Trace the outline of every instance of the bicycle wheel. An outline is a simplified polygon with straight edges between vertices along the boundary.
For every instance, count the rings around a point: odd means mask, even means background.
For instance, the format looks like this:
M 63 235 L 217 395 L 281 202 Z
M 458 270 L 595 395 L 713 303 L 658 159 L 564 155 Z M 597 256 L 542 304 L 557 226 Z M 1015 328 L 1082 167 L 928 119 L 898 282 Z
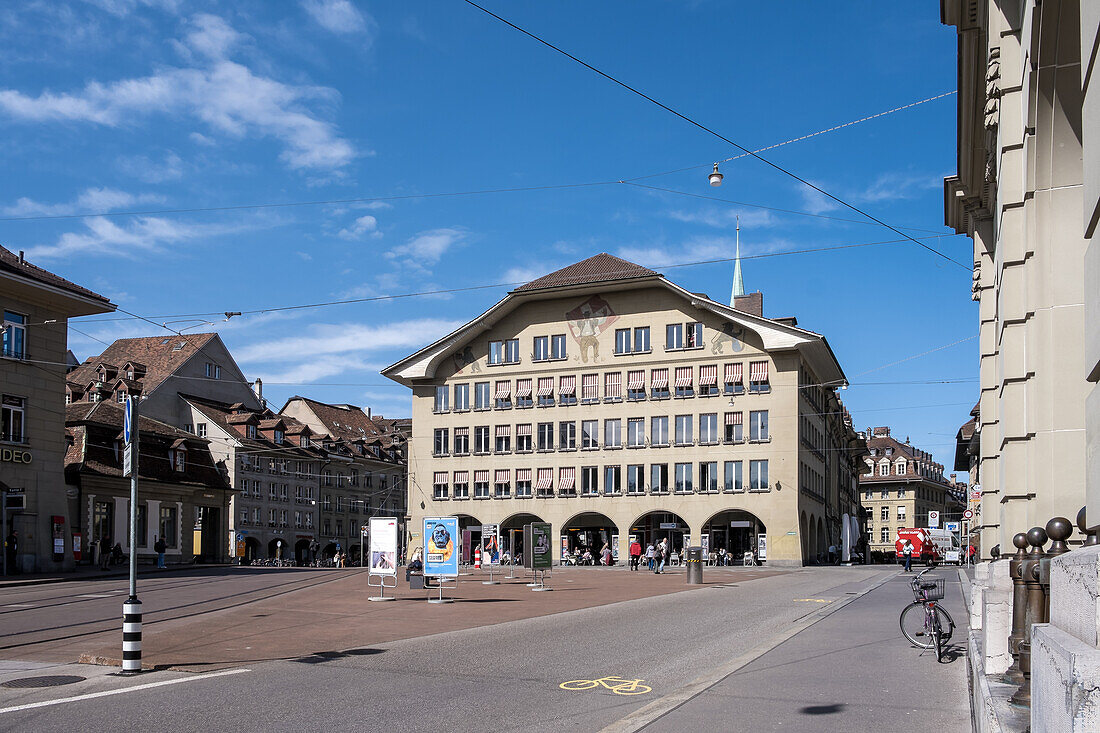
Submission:
M 942 662 L 943 645 L 942 632 L 939 614 L 931 614 L 931 634 L 937 662 Z
M 935 608 L 936 612 L 936 616 L 940 623 L 941 631 L 941 639 L 945 646 L 950 639 L 952 635 L 955 625 L 952 618 L 948 612 L 937 602 Z
M 926 627 L 926 616 L 924 604 L 919 601 L 915 601 L 904 608 L 900 615 L 899 622 L 903 636 L 914 646 L 925 649 L 930 648 L 933 644 L 929 628 Z M 935 616 L 939 619 L 941 630 L 941 640 L 944 644 L 951 636 L 951 631 L 954 627 L 953 621 L 947 612 L 938 605 L 935 608 Z
M 599 685 L 599 680 L 574 680 L 562 683 L 558 686 L 562 689 L 571 690 L 584 690 L 591 689 Z

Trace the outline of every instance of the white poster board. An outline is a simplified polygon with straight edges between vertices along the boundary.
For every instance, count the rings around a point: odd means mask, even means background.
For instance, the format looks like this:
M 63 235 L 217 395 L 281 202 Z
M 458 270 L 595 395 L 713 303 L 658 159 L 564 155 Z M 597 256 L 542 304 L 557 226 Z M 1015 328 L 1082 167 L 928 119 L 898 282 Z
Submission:
M 767 558 L 767 534 L 762 533 L 757 536 L 757 561 L 765 561 Z
M 370 519 L 369 544 L 370 548 L 369 561 L 369 575 L 396 575 L 397 569 L 397 519 L 390 517 L 375 517 Z
M 928 511 L 928 520 L 929 528 L 939 528 L 940 524 L 940 511 Z

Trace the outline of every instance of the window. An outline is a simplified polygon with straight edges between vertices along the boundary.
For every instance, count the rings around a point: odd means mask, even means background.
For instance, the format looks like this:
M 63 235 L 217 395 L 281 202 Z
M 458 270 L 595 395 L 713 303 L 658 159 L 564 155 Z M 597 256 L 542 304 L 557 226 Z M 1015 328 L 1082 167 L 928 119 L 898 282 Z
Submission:
M 669 388 L 669 371 L 666 367 L 659 369 L 653 369 L 651 372 L 651 398 L 656 400 L 663 399 L 668 399 L 670 395 Z
M 651 419 L 651 446 L 664 447 L 669 445 L 669 416 L 656 416 Z
M 587 404 L 598 402 L 598 390 L 599 374 L 584 374 L 582 378 L 581 402 Z
M 889 543 L 890 539 L 890 527 L 882 527 L 881 530 L 880 539 L 881 543 L 885 544 Z
M 490 450 L 489 426 L 474 426 L 474 454 L 488 454 Z
M 537 497 L 552 497 L 554 493 L 553 486 L 553 468 L 539 468 L 537 474 L 537 481 L 535 489 Z
M 598 420 L 587 420 L 581 422 L 581 448 L 585 450 L 593 450 L 599 448 L 599 424 Z
M 576 376 L 568 375 L 570 376 L 561 376 L 559 380 L 559 404 L 564 405 L 574 405 L 577 403 L 576 390 Z
M 632 342 L 631 335 L 631 329 L 625 328 L 623 329 L 616 329 L 615 334 L 615 354 L 621 355 L 631 353 Z
M 341 496 L 337 496 L 336 503 L 336 511 L 341 513 L 346 511 L 345 497 Z
M 516 385 L 516 408 L 529 408 L 533 406 L 532 395 L 532 378 L 518 379 Z
M 468 455 L 470 451 L 469 432 L 469 427 L 456 427 L 454 430 L 454 451 L 455 455 Z M 366 486 L 371 486 L 371 476 L 368 472 Z
M 23 443 L 25 439 L 25 398 L 9 395 L 3 395 L 0 399 L 0 440 L 16 443 Z
M 452 486 L 454 499 L 469 499 L 469 471 L 456 471 L 453 475 L 453 482 Z
M 457 412 L 465 412 L 470 410 L 470 403 L 469 399 L 470 391 L 470 384 L 458 384 L 454 386 L 454 410 Z
M 554 451 L 554 423 L 539 423 L 537 430 L 537 449 L 540 451 Z
M 511 364 L 519 363 L 519 343 L 518 339 L 489 341 L 489 356 L 488 361 L 489 365 Z
M 204 371 L 205 377 L 210 378 L 220 379 L 221 375 L 221 366 L 211 363 L 205 363 L 205 369 Z
M 667 464 L 651 464 L 650 487 L 651 494 L 662 494 L 668 492 L 669 482 L 669 473 Z
M 497 425 L 495 431 L 495 452 L 499 454 L 511 453 L 511 425 Z
M 612 372 L 604 374 L 604 398 L 606 402 L 619 402 L 622 398 L 621 388 L 622 384 L 621 380 L 623 375 L 619 372 Z M 644 375 L 641 380 L 644 382 Z
M 709 413 L 699 415 L 699 440 L 700 444 L 714 445 L 718 443 L 717 413 Z
M 702 365 L 699 369 L 699 392 L 701 396 L 714 396 L 718 394 L 718 386 L 717 381 L 718 369 L 718 365 Z
M 26 357 L 25 348 L 25 339 L 27 316 L 9 311 L 4 311 L 2 351 L 2 356 L 7 358 L 22 359 Z
M 615 419 L 607 419 L 604 423 L 604 449 L 622 448 L 621 435 L 621 419 Z
M 630 401 L 639 401 L 644 400 L 646 396 L 645 389 L 645 374 L 644 370 L 628 371 L 628 386 L 627 399 Z
M 770 392 L 770 387 L 768 373 L 768 361 L 759 361 L 757 362 L 750 362 L 750 385 L 749 387 L 750 393 L 755 393 Z
M 516 426 L 516 451 L 519 453 L 530 453 L 532 450 L 532 424 L 521 424 Z
M 647 326 L 643 327 L 638 327 L 634 329 L 634 342 L 633 349 L 634 353 L 645 353 L 651 351 L 650 342 L 650 327 Z
M 750 411 L 750 441 L 769 441 L 768 416 L 768 411 L 764 410 L 762 411 Z
M 333 485 L 332 476 L 331 472 L 328 470 L 323 470 L 322 473 L 322 485 L 328 487 Z
M 562 360 L 567 358 L 566 347 L 566 336 L 562 334 L 560 335 L 555 335 L 551 337 L 551 359 L 558 360 Z
M 496 469 L 494 473 L 494 498 L 508 498 L 510 495 L 510 470 L 506 469 Z
M 895 474 L 902 477 L 906 472 L 906 465 L 905 461 L 898 461 L 895 465 Z
M 693 492 L 693 464 L 689 463 L 675 463 L 675 492 L 681 494 Z
M 490 495 L 489 492 L 489 470 L 478 470 L 474 472 L 474 499 L 488 499 Z
M 511 409 L 511 382 L 508 380 L 501 380 L 496 382 L 495 401 L 495 406 L 497 410 L 506 409 Z
M 257 525 L 261 524 L 261 508 L 257 507 L 253 509 L 252 518 L 252 523 Z M 164 511 L 162 508 L 162 512 Z
M 644 493 L 644 466 L 640 464 L 636 465 L 627 465 L 627 494 L 632 495 L 639 495 Z
M 177 523 L 177 507 L 166 507 L 162 505 L 160 509 L 159 524 L 159 537 L 163 539 L 165 543 L 168 547 L 174 548 L 178 546 Z M 256 523 L 259 523 L 259 510 L 257 509 L 255 515 Z
M 203 438 L 207 437 L 207 423 L 196 423 L 196 433 L 198 437 Z
M 635 327 L 633 331 L 628 328 L 615 330 L 615 354 L 622 355 L 636 353 L 646 353 L 650 351 L 650 327 Z
M 672 350 L 701 348 L 703 344 L 703 324 L 698 322 L 689 322 L 684 324 L 670 324 L 666 326 L 666 350 Z
M 125 402 L 126 393 L 122 390 L 118 390 L 116 393 L 116 401 L 121 404 Z
M 343 536 L 344 532 L 343 531 L 343 520 L 338 519 L 335 523 L 336 527 L 336 532 L 337 536 Z
M 882 490 L 881 491 L 881 499 L 885 499 L 889 498 L 889 493 L 888 489 L 884 489 Z
M 724 464 L 724 478 L 723 491 L 728 493 L 744 491 L 743 482 L 742 461 L 726 461 Z
M 533 361 L 544 361 L 549 360 L 549 336 L 536 336 L 533 340 Z
M 750 462 L 750 491 L 769 491 L 768 474 L 768 460 L 754 460 Z
M 283 444 L 284 440 L 284 431 L 279 429 L 273 429 L 273 442 L 279 445 Z
M 904 522 L 906 519 L 906 515 L 907 507 L 904 505 L 898 505 L 897 508 L 897 520 L 900 522 Z
M 668 324 L 666 327 L 666 350 L 683 349 L 683 324 Z
M 475 392 L 475 410 L 488 410 L 491 406 L 491 388 L 489 382 L 480 382 L 474 384 Z
M 617 495 L 621 493 L 621 467 L 617 465 L 604 466 L 604 495 Z
M 294 511 L 295 527 L 298 528 L 303 528 L 302 512 L 300 511 Z
M 906 494 L 906 490 L 904 489 L 899 489 L 897 493 L 898 499 L 905 498 Z
M 598 495 L 598 467 L 594 466 L 586 466 L 581 468 L 581 494 L 585 496 L 594 496 Z
M 627 422 L 628 432 L 628 446 L 633 448 L 644 447 L 645 443 L 645 439 L 644 418 L 629 418 Z
M 517 498 L 530 498 L 532 495 L 532 469 L 528 468 L 516 469 L 516 479 L 515 494 Z
M 444 456 L 448 454 L 449 432 L 448 428 L 438 428 L 434 430 L 434 442 L 433 455 L 438 456 Z M 457 445 L 456 450 L 457 453 Z
M 576 485 L 575 481 L 576 475 L 576 469 L 572 467 L 563 467 L 559 469 L 559 477 L 558 496 L 576 496 Z
M 703 493 L 718 493 L 718 479 L 717 462 L 702 462 L 699 464 L 700 470 L 700 485 L 699 490 Z
M 251 425 L 246 425 L 246 437 L 250 439 L 256 439 L 257 435 L 257 426 L 249 424 Z
M 173 466 L 175 471 L 180 472 L 184 472 L 186 469 L 186 465 L 187 451 L 185 447 L 181 446 L 173 451 Z
M 890 467 L 888 462 L 884 461 L 880 464 L 879 476 L 890 476 Z
M 449 411 L 449 387 L 444 385 L 435 387 L 435 392 L 434 413 L 444 413 Z
M 888 506 L 883 506 L 880 508 L 881 516 L 881 520 L 885 521 L 889 520 L 889 516 L 890 512 Z
M 693 420 L 693 415 L 677 415 L 675 419 L 675 441 L 677 446 L 684 446 L 693 444 L 693 432 L 692 428 Z
M 744 393 L 743 374 L 743 363 L 728 363 L 724 365 L 724 393 L 728 395 L 735 395 Z
M 554 388 L 554 381 L 553 377 L 540 377 L 538 380 L 538 388 L 537 392 L 538 404 L 541 407 L 554 406 L 554 398 L 553 394 Z
M 694 396 L 693 383 L 692 367 L 677 367 L 675 371 L 676 380 L 675 385 L 676 392 L 675 393 L 677 398 L 686 398 Z
M 564 421 L 559 424 L 559 443 L 558 448 L 563 451 L 576 449 L 576 423 L 573 421 Z

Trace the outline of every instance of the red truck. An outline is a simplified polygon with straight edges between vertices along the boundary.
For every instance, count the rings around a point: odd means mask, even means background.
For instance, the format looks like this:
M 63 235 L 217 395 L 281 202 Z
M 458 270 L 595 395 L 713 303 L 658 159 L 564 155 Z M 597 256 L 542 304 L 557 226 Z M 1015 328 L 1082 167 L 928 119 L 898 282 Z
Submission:
M 912 559 L 913 563 L 922 562 L 929 566 L 933 566 L 944 561 L 944 554 L 950 547 L 949 533 L 941 530 L 931 530 L 923 528 L 898 528 L 895 543 L 896 555 L 899 560 L 904 560 L 903 548 L 907 539 L 913 546 Z

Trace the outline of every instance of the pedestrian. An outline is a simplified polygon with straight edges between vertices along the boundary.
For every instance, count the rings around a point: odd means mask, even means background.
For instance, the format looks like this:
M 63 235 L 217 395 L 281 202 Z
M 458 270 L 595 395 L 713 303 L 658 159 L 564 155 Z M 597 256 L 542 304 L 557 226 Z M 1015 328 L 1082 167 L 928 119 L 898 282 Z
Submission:
M 654 547 L 654 574 L 661 574 L 664 568 L 666 547 L 664 540 L 662 540 Z
M 109 563 L 111 552 L 111 545 L 110 538 L 105 535 L 100 538 L 99 545 L 99 568 L 104 571 L 109 570 Z
M 13 529 L 5 539 L 5 555 L 7 570 L 8 574 L 18 574 L 19 570 L 16 564 L 16 558 L 18 543 L 17 531 Z
M 647 566 L 650 571 L 654 570 L 654 566 L 655 548 L 653 543 L 648 543 L 645 555 L 647 559 Z
M 606 542 L 601 551 L 602 560 L 602 564 L 606 566 L 611 566 L 611 557 L 612 553 Z
M 904 561 L 904 572 L 911 572 L 911 568 L 912 556 L 914 548 L 910 541 L 906 540 L 902 550 L 902 553 Z
M 830 564 L 836 564 L 837 560 L 837 549 L 835 544 L 831 544 L 828 549 L 828 560 Z
M 157 562 L 156 567 L 162 569 L 166 568 L 165 560 L 166 544 L 163 538 L 158 538 L 154 545 L 155 552 L 157 553 Z
M 629 567 L 631 571 L 638 571 L 640 562 L 640 558 L 642 551 L 640 543 L 635 539 L 630 542 L 629 550 L 630 562 Z

